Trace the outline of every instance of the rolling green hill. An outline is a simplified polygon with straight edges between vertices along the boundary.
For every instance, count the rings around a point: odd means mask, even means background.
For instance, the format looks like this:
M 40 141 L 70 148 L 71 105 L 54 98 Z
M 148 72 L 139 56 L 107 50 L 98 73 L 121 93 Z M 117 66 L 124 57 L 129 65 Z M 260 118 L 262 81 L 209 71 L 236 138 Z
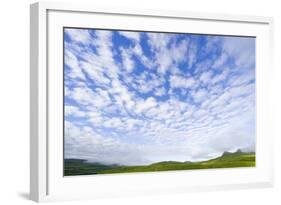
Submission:
M 64 172 L 65 176 L 81 175 L 104 174 L 120 173 L 143 172 L 161 171 L 184 170 L 200 169 L 221 168 L 246 167 L 255 167 L 255 153 L 244 153 L 239 150 L 233 153 L 225 152 L 220 157 L 205 161 L 199 162 L 188 162 L 166 161 L 155 163 L 149 165 L 143 166 L 135 166 L 111 165 L 107 165 L 99 163 L 91 163 L 81 159 L 64 159 Z

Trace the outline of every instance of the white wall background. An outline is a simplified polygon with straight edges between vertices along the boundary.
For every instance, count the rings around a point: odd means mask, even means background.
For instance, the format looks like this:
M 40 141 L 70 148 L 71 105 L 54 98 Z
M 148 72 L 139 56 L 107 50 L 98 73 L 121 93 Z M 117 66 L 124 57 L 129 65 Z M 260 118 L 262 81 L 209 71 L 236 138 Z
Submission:
M 0 21 L 1 25 L 0 38 L 0 149 L 0 204 L 33 204 L 28 200 L 29 184 L 29 4 L 35 2 L 28 0 L 7 0 L 1 1 L 0 12 Z M 276 88 L 273 92 L 275 96 L 273 100 L 275 108 L 274 121 L 272 122 L 275 135 L 275 188 L 197 193 L 192 193 L 172 195 L 113 199 L 77 202 L 68 202 L 65 204 L 122 204 L 124 205 L 131 204 L 214 204 L 218 205 L 223 204 L 268 204 L 272 205 L 281 203 L 281 163 L 280 159 L 281 153 L 281 142 L 279 134 L 281 134 L 281 90 L 281 79 L 280 58 L 281 46 L 280 42 L 281 32 L 281 13 L 279 1 L 275 0 L 257 0 L 253 1 L 247 0 L 189 0 L 103 0 L 101 1 L 95 0 L 90 1 L 100 6 L 135 8 L 144 8 L 168 10 L 180 10 L 224 13 L 269 16 L 273 16 L 275 21 L 275 74 L 273 78 Z

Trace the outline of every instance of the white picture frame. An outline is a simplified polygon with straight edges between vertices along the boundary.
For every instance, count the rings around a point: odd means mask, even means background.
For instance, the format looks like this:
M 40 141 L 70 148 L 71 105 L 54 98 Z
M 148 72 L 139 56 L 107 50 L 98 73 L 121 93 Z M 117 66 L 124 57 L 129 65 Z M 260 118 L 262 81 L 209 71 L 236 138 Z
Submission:
M 273 144 L 271 118 L 271 113 L 267 111 L 270 104 L 270 85 L 273 69 L 272 60 L 273 40 L 273 19 L 269 17 L 245 16 L 177 11 L 165 11 L 130 9 L 98 8 L 94 5 L 63 3 L 40 3 L 31 4 L 30 18 L 30 126 L 30 199 L 38 202 L 45 201 L 98 198 L 151 194 L 176 193 L 194 191 L 219 190 L 242 188 L 265 187 L 273 187 Z M 62 29 L 65 26 L 114 28 L 118 29 L 142 29 L 162 31 L 172 30 L 195 33 L 246 35 L 256 36 L 258 40 L 256 49 L 257 55 L 256 77 L 257 125 L 257 166 L 251 169 L 205 170 L 158 173 L 144 173 L 95 176 L 63 177 L 62 170 L 62 148 L 63 138 L 53 136 L 62 134 L 61 116 L 61 109 L 58 105 L 62 102 L 62 72 L 58 69 L 62 67 Z M 112 22 L 112 17 L 116 17 L 116 21 Z M 188 30 L 183 26 L 188 24 Z

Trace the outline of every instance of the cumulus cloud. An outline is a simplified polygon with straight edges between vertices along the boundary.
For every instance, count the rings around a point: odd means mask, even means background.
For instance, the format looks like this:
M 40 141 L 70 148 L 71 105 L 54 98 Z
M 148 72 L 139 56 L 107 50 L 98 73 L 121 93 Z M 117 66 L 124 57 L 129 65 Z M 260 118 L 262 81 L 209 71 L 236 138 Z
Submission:
M 173 160 L 180 161 L 197 161 L 209 159 L 220 155 L 225 151 L 233 151 L 240 149 L 247 151 L 255 151 L 255 38 L 159 33 L 145 32 L 109 31 L 90 29 L 65 29 L 65 37 L 65 94 L 65 158 L 80 158 L 95 162 L 110 164 L 125 164 L 130 165 L 147 164 L 159 161 Z

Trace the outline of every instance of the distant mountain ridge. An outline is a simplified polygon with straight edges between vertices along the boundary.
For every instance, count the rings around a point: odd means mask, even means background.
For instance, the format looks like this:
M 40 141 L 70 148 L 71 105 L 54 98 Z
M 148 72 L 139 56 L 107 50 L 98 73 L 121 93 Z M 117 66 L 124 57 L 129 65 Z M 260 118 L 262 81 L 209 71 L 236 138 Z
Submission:
M 241 167 L 255 167 L 255 153 L 246 153 L 238 150 L 235 152 L 225 152 L 219 157 L 212 159 L 204 161 L 198 162 L 193 162 L 185 161 L 187 162 L 169 161 L 163 161 L 144 166 L 128 166 L 112 164 L 113 165 L 106 165 L 101 163 L 95 162 L 88 162 L 87 160 L 79 159 L 64 159 L 64 172 L 65 176 L 78 175 L 101 174 L 121 173 L 140 172 L 163 171 L 187 170 L 196 169 L 226 168 Z
M 243 152 L 241 151 L 243 150 L 239 149 L 235 152 L 226 152 L 228 151 L 222 152 L 224 153 L 220 156 L 223 156 L 235 154 L 247 153 L 248 152 Z

